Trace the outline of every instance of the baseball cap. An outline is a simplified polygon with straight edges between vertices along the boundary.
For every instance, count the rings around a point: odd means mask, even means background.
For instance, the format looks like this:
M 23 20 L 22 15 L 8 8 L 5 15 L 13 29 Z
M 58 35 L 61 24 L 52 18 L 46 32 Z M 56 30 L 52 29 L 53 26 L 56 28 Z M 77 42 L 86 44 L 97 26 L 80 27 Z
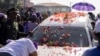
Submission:
M 18 15 L 19 12 L 17 8 L 11 8 L 7 11 L 7 15 L 9 15 L 11 13 L 17 13 Z
M 95 24 L 95 29 L 93 30 L 97 33 L 100 33 L 100 20 L 98 19 Z

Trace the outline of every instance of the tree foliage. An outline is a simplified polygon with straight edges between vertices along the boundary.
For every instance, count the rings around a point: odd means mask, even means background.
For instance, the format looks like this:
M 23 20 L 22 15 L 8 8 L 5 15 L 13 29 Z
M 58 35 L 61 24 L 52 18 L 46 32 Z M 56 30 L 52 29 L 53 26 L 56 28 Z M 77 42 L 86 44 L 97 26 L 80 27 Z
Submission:
M 3 11 L 4 12 L 10 8 L 14 7 L 18 7 L 19 6 L 18 1 L 20 0 L 0 0 L 0 11 Z

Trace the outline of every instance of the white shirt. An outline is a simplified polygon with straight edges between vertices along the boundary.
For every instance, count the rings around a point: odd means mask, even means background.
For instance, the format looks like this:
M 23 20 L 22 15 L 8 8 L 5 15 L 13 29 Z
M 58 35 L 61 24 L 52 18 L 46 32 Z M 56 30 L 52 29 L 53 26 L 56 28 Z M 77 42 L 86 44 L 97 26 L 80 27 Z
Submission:
M 33 43 L 30 39 L 26 38 L 21 38 L 23 39 L 16 40 L 11 42 L 5 46 L 1 48 L 0 47 L 0 52 L 5 52 L 9 53 L 13 56 L 29 56 L 29 53 L 31 53 L 35 51 L 36 51 L 36 49 Z

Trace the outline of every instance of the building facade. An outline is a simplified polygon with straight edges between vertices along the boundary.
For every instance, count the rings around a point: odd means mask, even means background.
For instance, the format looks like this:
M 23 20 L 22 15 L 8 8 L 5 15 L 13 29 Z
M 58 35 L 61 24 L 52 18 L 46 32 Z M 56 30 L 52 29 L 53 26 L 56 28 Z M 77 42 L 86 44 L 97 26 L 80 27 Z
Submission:
M 71 11 L 71 7 L 63 5 L 56 3 L 44 3 L 40 4 L 34 5 L 35 11 L 38 12 L 43 13 L 50 12 L 52 14 L 56 12 L 70 12 Z

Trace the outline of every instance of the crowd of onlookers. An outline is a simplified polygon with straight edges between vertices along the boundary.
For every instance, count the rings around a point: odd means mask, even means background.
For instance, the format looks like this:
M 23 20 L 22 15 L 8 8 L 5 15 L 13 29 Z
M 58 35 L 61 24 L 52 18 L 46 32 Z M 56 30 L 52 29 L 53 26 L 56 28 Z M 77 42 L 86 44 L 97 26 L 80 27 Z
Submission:
M 41 13 L 37 12 L 32 12 L 34 11 L 29 10 L 24 13 L 16 8 L 10 8 L 12 9 L 8 9 L 6 13 L 0 13 L 0 47 L 1 47 L 3 48 L 0 48 L 0 56 L 37 56 L 36 46 L 31 40 L 26 37 L 29 35 L 31 35 L 35 27 L 44 20 L 44 18 Z M 100 14 L 98 14 L 95 18 L 95 15 L 94 15 L 90 12 L 88 13 L 91 20 L 91 23 L 93 27 L 94 33 L 96 37 L 96 40 L 97 38 L 99 44 L 98 45 L 98 46 L 92 49 L 90 49 L 86 51 L 85 52 L 83 55 L 84 56 L 100 56 L 99 52 L 100 54 Z M 5 46 L 3 47 L 1 46 Z
M 37 25 L 38 27 L 38 24 L 42 22 L 44 19 L 44 18 L 41 13 L 37 12 L 34 12 L 30 10 L 27 10 L 27 11 L 23 13 L 23 11 L 16 8 L 12 8 L 10 9 L 9 9 L 5 12 L 7 13 L 2 13 L 1 11 L 0 16 L 0 44 L 6 45 L 4 44 L 6 44 L 6 40 L 9 39 L 14 39 L 15 40 L 20 38 L 23 37 L 27 36 L 32 33 L 32 31 Z
M 11 8 L 7 10 L 6 13 L 2 13 L 1 11 L 0 16 L 0 47 L 1 47 L 3 48 L 0 48 L 0 56 L 37 56 L 36 48 L 36 44 L 32 43 L 34 42 L 32 41 L 26 37 L 31 34 L 32 34 L 33 31 L 36 26 L 44 20 L 44 18 L 41 13 L 37 12 L 34 12 L 30 10 L 27 10 L 27 11 L 23 13 L 23 11 L 19 10 L 16 8 Z M 5 46 L 3 47 L 1 46 Z

